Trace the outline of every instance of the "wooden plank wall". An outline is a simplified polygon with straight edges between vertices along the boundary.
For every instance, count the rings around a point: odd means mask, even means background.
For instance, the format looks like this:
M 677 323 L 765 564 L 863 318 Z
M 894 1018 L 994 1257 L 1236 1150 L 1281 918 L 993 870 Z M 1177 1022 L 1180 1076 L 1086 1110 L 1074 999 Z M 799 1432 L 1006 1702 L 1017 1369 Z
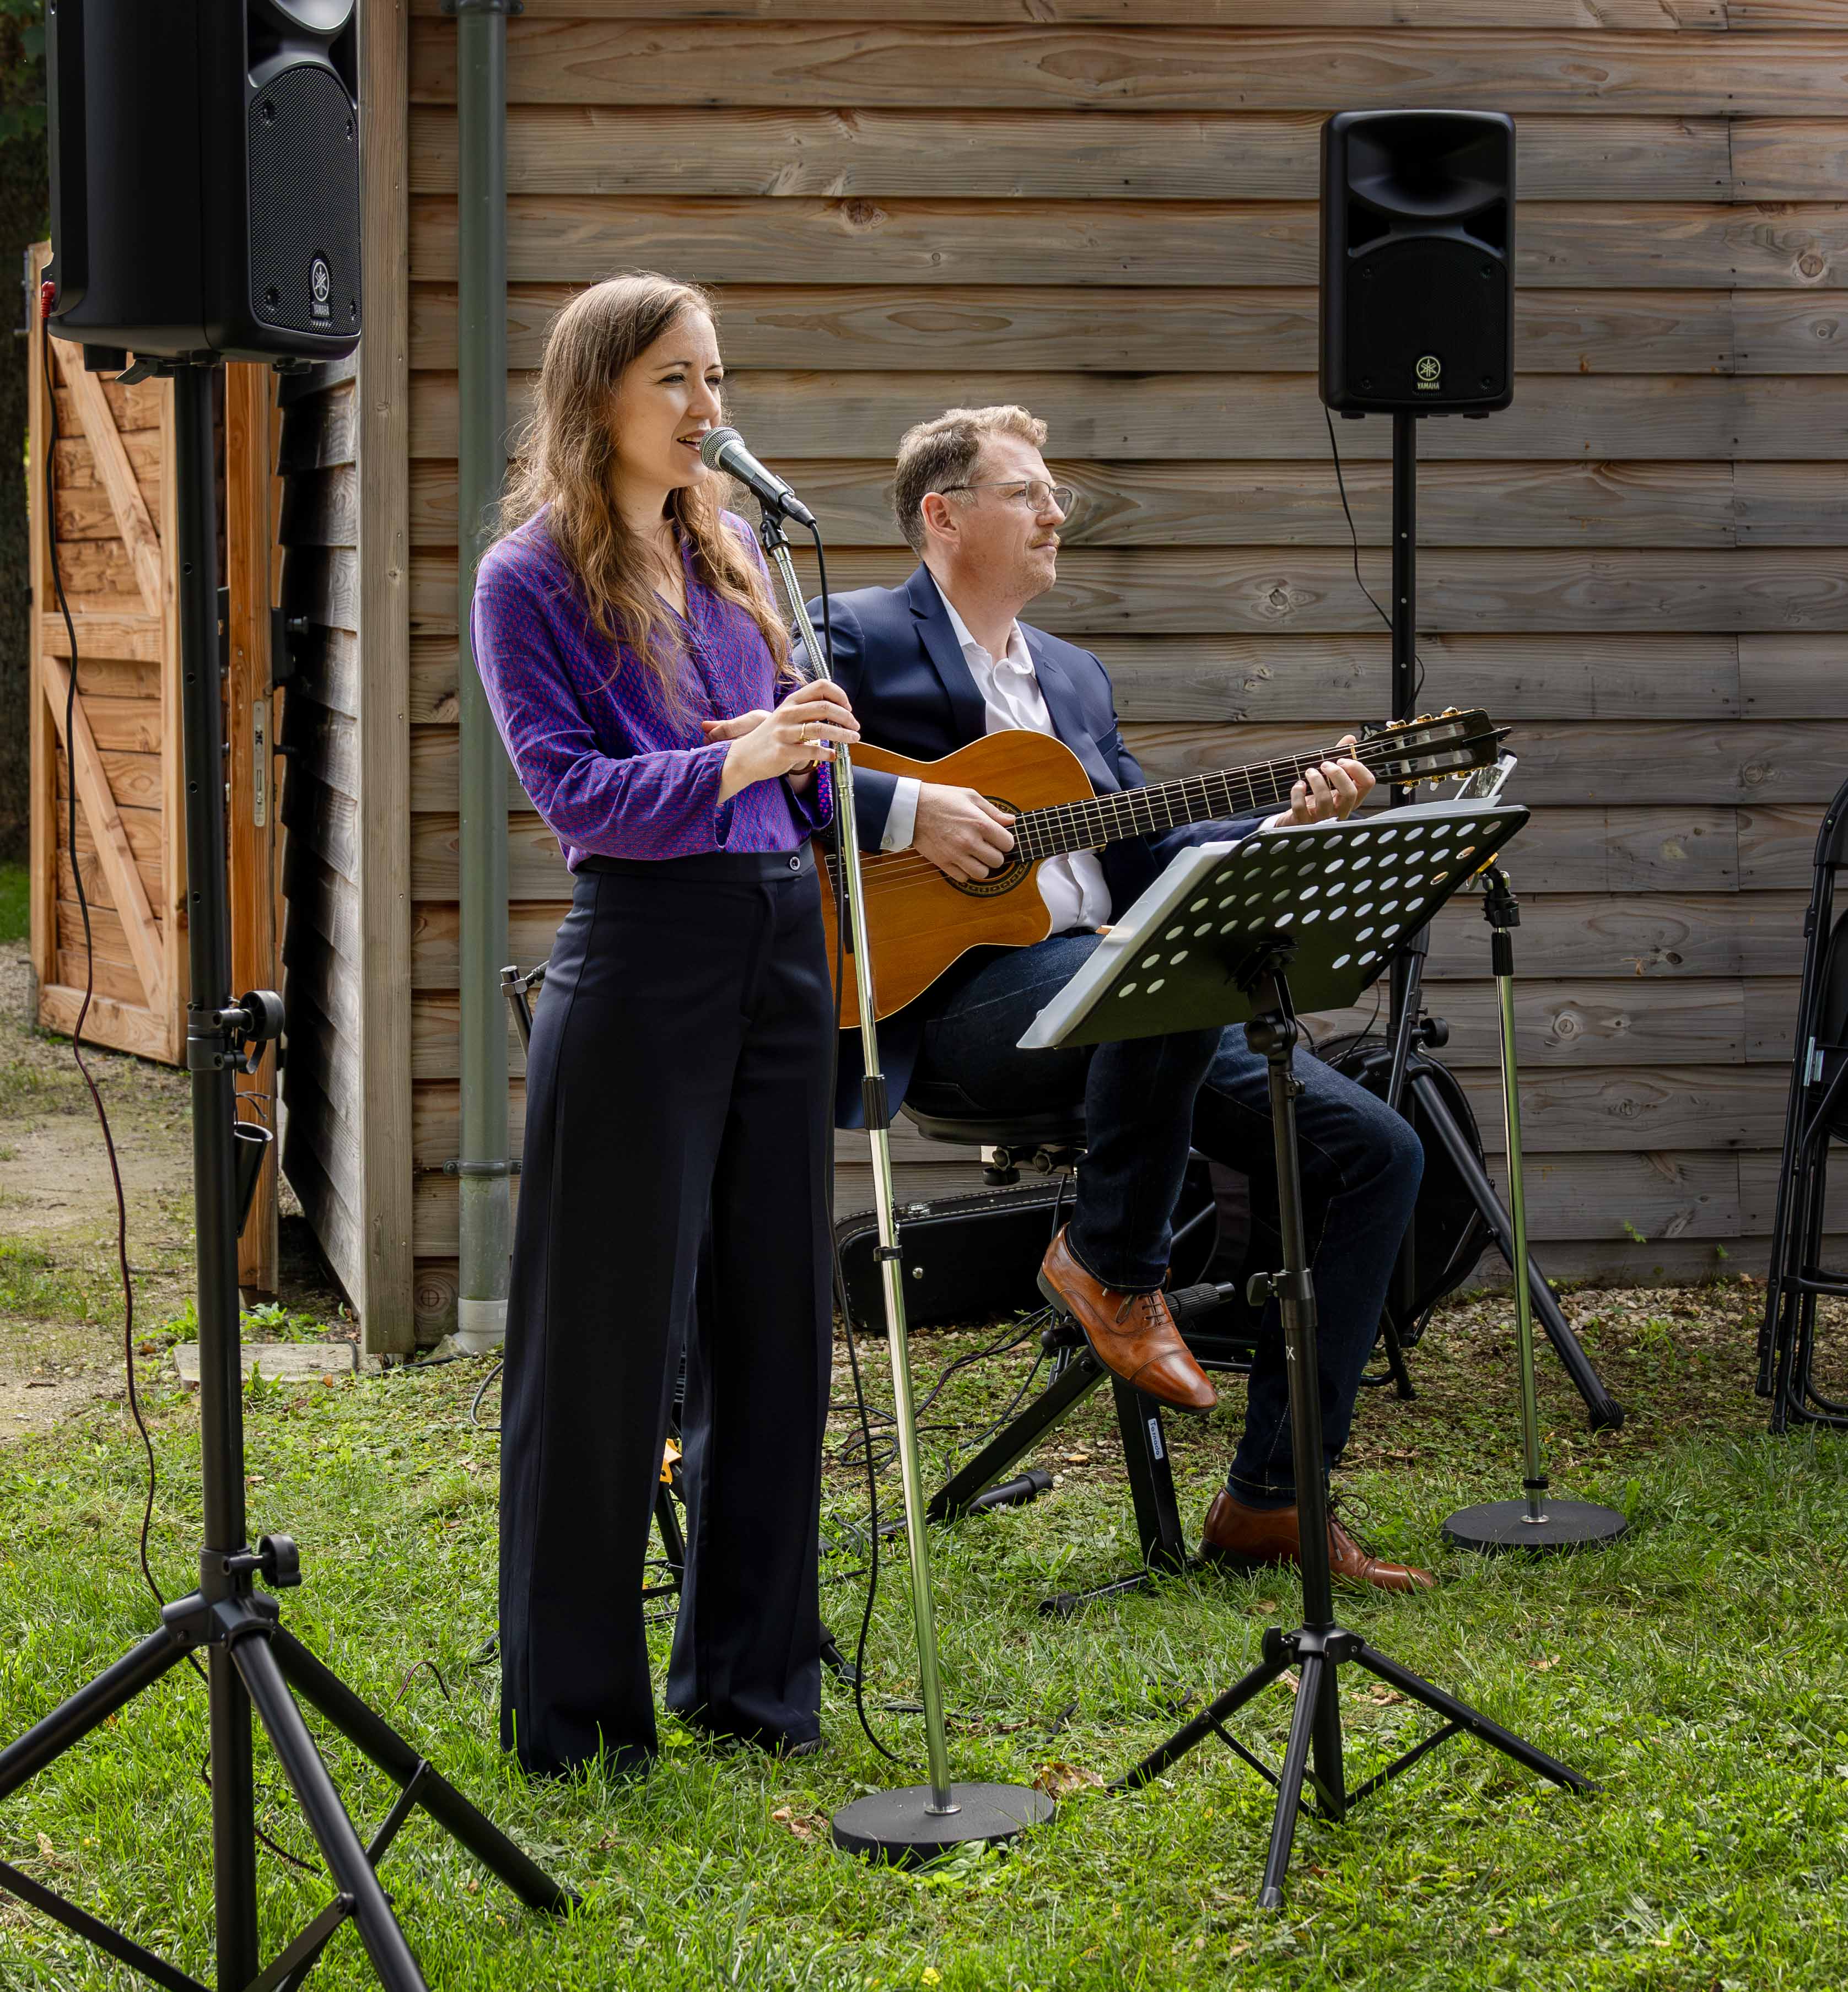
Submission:
M 282 1165 L 336 1274 L 357 1306 L 365 1307 L 363 1140 L 365 1093 L 361 1067 L 363 953 L 359 938 L 362 790 L 355 745 L 362 695 L 358 633 L 356 363 L 347 360 L 282 380 L 279 466 L 285 483 L 279 537 L 284 550 L 281 600 L 286 615 L 309 626 L 292 646 L 294 671 L 286 686 L 281 726 L 284 987 L 289 1025 L 282 1087 L 285 1115 Z
M 1847 771 L 1848 403 L 1847 0 L 972 0 L 531 1 L 508 27 L 511 405 L 522 408 L 552 313 L 575 286 L 628 266 L 658 266 L 719 288 L 734 419 L 822 511 L 840 585 L 900 580 L 910 566 L 883 510 L 886 462 L 904 427 L 953 401 L 1023 401 L 1052 423 L 1051 455 L 1089 498 L 1039 620 L 1097 649 L 1115 675 L 1129 736 L 1153 776 L 1254 756 L 1385 711 L 1387 646 L 1354 581 L 1313 378 L 1318 125 L 1333 109 L 1423 104 L 1506 109 L 1519 124 L 1518 398 L 1503 415 L 1425 427 L 1421 575 L 1427 703 L 1481 702 L 1519 728 L 1522 795 L 1540 810 L 1516 856 L 1534 1230 L 1553 1270 L 1683 1274 L 1763 1254 L 1810 837 L 1822 804 Z M 420 1339 L 439 1331 L 453 1297 L 454 1190 L 431 1172 L 456 1151 L 455 481 L 456 31 L 435 0 L 414 0 L 410 44 L 412 1049 Z M 1494 1041 L 1484 941 L 1469 914 L 1446 921 L 1432 963 L 1454 1062 L 1486 1110 Z M 548 837 L 527 814 L 511 823 L 514 952 L 528 962 L 548 950 L 562 884 Z M 1369 582 L 1385 584 L 1389 424 L 1341 427 Z M 897 1144 L 906 1191 L 956 1174 L 909 1136 Z

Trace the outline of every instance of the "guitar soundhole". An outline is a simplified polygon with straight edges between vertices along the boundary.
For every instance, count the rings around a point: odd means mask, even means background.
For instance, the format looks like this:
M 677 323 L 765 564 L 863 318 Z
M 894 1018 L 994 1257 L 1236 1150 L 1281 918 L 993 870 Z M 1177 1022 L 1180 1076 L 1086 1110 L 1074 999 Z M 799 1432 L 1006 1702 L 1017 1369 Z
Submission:
M 1016 858 L 981 879 L 972 881 L 947 879 L 947 882 L 966 895 L 979 898 L 997 897 L 1012 891 L 1031 872 L 1033 861 Z M 1018 818 L 1023 813 L 1017 806 L 1004 798 L 990 796 L 984 798 L 997 807 Z

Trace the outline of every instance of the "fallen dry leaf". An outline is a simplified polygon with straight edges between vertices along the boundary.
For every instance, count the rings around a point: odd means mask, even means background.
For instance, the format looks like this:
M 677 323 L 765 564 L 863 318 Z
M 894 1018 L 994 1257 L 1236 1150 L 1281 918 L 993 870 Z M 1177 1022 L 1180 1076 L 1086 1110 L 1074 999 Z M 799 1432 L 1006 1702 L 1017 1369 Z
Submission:
M 1061 1760 L 1055 1760 L 1041 1767 L 1033 1779 L 1034 1788 L 1057 1800 L 1068 1798 L 1078 1792 L 1091 1787 L 1102 1787 L 1105 1781 L 1095 1771 Z
M 791 1805 L 784 1805 L 773 1810 L 771 1819 L 785 1827 L 794 1837 L 804 1842 L 812 1840 L 825 1821 L 819 1814 L 807 1810 L 799 1811 Z
M 1368 1691 L 1371 1699 L 1382 1704 L 1402 1704 L 1406 1699 L 1403 1695 L 1379 1683 L 1371 1687 Z

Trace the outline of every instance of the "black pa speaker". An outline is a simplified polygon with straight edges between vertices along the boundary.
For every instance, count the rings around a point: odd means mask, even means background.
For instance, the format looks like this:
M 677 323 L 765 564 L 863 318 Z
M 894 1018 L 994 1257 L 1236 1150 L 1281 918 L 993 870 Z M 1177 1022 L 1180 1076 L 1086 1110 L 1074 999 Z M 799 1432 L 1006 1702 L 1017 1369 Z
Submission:
M 1324 124 L 1321 169 L 1322 274 L 1320 329 L 1320 397 L 1330 409 L 1346 413 L 1481 414 L 1508 407 L 1512 397 L 1515 132 L 1512 118 L 1498 113 L 1440 110 L 1338 113 Z
M 83 345 L 168 358 L 331 360 L 351 351 L 360 332 L 360 227 L 355 0 L 46 0 L 52 243 L 50 330 Z

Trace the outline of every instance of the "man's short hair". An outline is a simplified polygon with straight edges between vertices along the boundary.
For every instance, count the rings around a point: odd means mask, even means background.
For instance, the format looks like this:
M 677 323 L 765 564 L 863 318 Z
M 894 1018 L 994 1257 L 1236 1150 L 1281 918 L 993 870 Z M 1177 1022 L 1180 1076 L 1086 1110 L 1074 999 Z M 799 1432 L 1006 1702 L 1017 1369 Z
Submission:
M 993 435 L 1013 435 L 1042 449 L 1048 435 L 1047 424 L 1018 404 L 1005 404 L 979 408 L 954 408 L 909 428 L 900 439 L 897 455 L 893 496 L 894 512 L 900 532 L 912 549 L 921 555 L 927 543 L 921 507 L 924 495 L 957 486 L 975 468 L 985 438 Z

